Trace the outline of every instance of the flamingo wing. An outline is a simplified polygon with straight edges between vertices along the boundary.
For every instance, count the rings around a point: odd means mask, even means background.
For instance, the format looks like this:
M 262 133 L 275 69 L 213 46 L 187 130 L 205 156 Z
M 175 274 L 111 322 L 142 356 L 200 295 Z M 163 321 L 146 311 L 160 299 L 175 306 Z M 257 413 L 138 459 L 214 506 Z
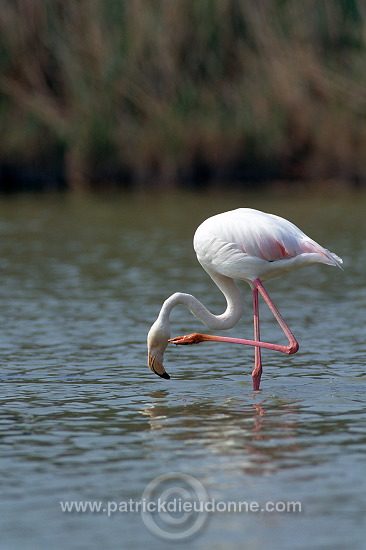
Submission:
M 240 262 L 240 272 L 245 273 L 245 265 L 250 266 L 250 279 L 257 268 L 261 272 L 273 269 L 287 271 L 299 266 L 300 262 L 307 263 L 313 263 L 317 262 L 340 266 L 342 260 L 310 238 L 291 222 L 278 216 L 246 208 L 240 208 L 208 219 L 197 229 L 194 240 L 194 246 L 199 260 L 202 265 L 227 276 L 238 277 L 238 268 Z M 268 266 L 269 262 L 277 264 Z M 268 264 L 265 269 L 263 263 Z

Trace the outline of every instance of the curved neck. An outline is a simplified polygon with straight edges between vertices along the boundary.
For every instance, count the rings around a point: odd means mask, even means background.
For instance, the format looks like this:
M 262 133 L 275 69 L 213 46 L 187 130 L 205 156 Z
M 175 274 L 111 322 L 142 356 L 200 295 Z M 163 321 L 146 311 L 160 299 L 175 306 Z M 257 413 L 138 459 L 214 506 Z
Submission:
M 235 282 L 230 278 L 207 270 L 207 272 L 225 296 L 227 304 L 226 310 L 221 315 L 214 315 L 197 299 L 193 295 L 182 293 L 176 293 L 169 297 L 164 303 L 161 309 L 159 316 L 162 320 L 167 321 L 173 308 L 177 305 L 185 305 L 197 318 L 201 320 L 204 325 L 211 330 L 231 329 L 238 321 L 243 313 L 243 304 L 241 292 Z

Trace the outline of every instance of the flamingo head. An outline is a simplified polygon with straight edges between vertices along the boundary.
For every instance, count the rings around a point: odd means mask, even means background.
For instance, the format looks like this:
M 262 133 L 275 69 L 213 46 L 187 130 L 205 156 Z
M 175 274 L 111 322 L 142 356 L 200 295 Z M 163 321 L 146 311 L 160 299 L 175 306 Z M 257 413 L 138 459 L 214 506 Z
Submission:
M 148 366 L 157 375 L 165 379 L 170 379 L 169 375 L 165 370 L 163 364 L 164 353 L 170 337 L 170 333 L 169 324 L 165 324 L 158 318 L 152 326 L 147 336 L 148 358 Z

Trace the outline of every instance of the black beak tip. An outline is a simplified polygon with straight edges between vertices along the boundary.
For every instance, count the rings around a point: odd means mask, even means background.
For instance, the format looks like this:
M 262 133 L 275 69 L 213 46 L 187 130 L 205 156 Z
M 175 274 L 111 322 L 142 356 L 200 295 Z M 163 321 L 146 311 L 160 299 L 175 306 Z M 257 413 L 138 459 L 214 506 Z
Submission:
M 158 376 L 164 379 L 170 379 L 170 377 L 168 373 L 166 372 L 164 372 L 161 374 L 155 370 L 153 365 L 149 365 L 149 368 Z

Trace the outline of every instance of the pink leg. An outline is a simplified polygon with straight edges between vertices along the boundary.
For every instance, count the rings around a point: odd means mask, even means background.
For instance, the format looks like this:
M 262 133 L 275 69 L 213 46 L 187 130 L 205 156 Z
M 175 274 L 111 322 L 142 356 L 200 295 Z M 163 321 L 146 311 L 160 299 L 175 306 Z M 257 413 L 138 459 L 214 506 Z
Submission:
M 195 333 L 188 335 L 180 336 L 170 339 L 169 342 L 180 345 L 196 344 L 205 341 L 215 341 L 247 345 L 279 351 L 288 354 L 293 354 L 297 352 L 299 348 L 299 345 L 291 331 L 266 291 L 260 280 L 257 279 L 253 281 L 254 288 L 259 291 L 290 342 L 287 346 L 264 342 L 257 340 L 252 340 L 205 334 Z
M 253 372 L 252 370 L 253 390 L 259 390 L 262 371 L 261 351 L 259 346 L 255 346 L 255 364 Z M 259 316 L 258 293 L 258 288 L 256 287 L 252 289 L 253 303 L 254 327 L 254 340 L 258 342 L 260 341 L 260 329 Z
M 253 282 L 267 304 L 289 341 L 289 346 L 277 346 L 272 344 L 272 349 L 283 352 L 289 354 L 293 354 L 297 352 L 299 348 L 299 344 L 287 324 L 284 320 L 277 308 L 269 296 L 260 279 L 253 280 Z

